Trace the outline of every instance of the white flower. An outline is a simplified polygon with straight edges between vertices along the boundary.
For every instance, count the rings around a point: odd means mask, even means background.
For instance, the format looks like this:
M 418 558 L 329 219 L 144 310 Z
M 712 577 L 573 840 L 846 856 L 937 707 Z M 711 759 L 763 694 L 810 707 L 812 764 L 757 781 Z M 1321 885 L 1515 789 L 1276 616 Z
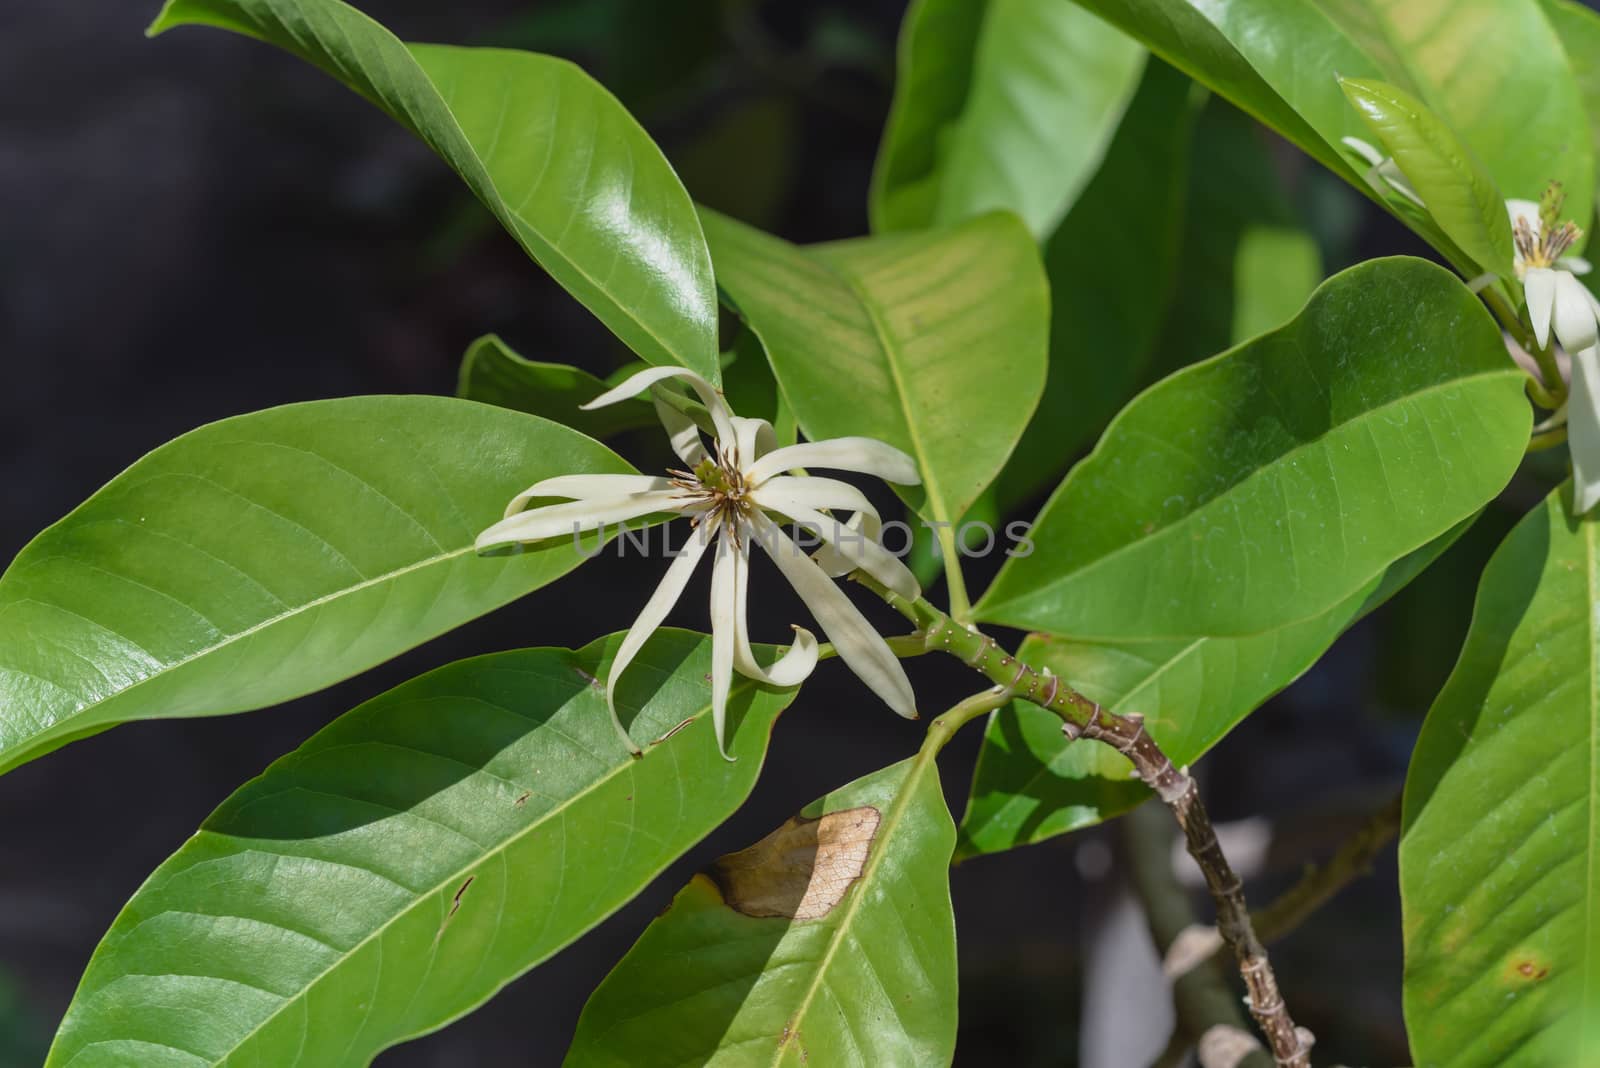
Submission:
M 709 451 L 693 418 L 657 396 L 656 409 L 686 469 L 667 472 L 671 477 L 608 474 L 560 476 L 537 483 L 511 501 L 504 519 L 478 536 L 477 549 L 568 535 L 661 512 L 688 516 L 696 528 L 621 643 L 611 667 L 605 693 L 618 732 L 633 753 L 641 752 L 615 715 L 616 681 L 678 600 L 698 562 L 714 541 L 717 545 L 711 588 L 713 725 L 723 757 L 727 701 L 733 672 L 774 686 L 797 686 L 817 664 L 819 646 L 810 632 L 795 626 L 795 644 L 771 667 L 763 670 L 753 655 L 747 629 L 749 559 L 752 542 L 762 547 L 806 604 L 846 665 L 899 715 L 915 718 L 915 696 L 898 658 L 831 578 L 785 534 L 772 514 L 792 520 L 822 537 L 830 570 L 837 574 L 859 568 L 904 597 L 915 600 L 922 591 L 908 569 L 875 541 L 878 513 L 858 488 L 836 479 L 785 473 L 800 468 L 829 468 L 868 474 L 905 485 L 920 482 L 914 461 L 901 451 L 869 437 L 839 438 L 778 448 L 772 427 L 766 420 L 736 417 L 713 386 L 694 372 L 679 368 L 655 368 L 638 373 L 583 407 L 596 408 L 630 398 L 669 378 L 684 379 L 704 405 L 712 424 L 714 447 Z M 570 502 L 523 510 L 532 499 L 569 498 Z M 857 517 L 845 526 L 823 510 L 851 510 Z
M 1365 175 L 1366 182 L 1381 194 L 1384 183 L 1420 207 L 1426 208 L 1423 201 L 1392 157 L 1386 157 L 1374 146 L 1359 138 L 1348 136 L 1340 140 L 1370 165 Z
M 1548 347 L 1551 331 L 1571 358 L 1571 385 L 1565 412 L 1574 479 L 1575 512 L 1583 514 L 1600 502 L 1600 301 L 1574 276 L 1591 270 L 1587 260 L 1565 254 L 1582 232 L 1571 221 L 1553 225 L 1562 205 L 1559 191 L 1552 186 L 1543 203 L 1518 199 L 1506 201 L 1513 232 L 1516 274 L 1522 281 L 1530 320 L 1540 349 Z

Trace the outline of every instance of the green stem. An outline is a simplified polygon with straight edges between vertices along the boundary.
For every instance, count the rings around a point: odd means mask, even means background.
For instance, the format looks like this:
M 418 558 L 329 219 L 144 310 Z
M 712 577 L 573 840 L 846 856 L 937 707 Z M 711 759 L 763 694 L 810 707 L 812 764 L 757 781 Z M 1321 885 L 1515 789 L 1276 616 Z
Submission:
M 944 650 L 997 684 L 993 695 L 1023 698 L 1060 716 L 1068 740 L 1089 738 L 1111 746 L 1133 762 L 1135 773 L 1170 809 L 1184 835 L 1189 852 L 1202 871 L 1215 906 L 1217 929 L 1234 954 L 1249 995 L 1246 1001 L 1276 1060 L 1284 1068 L 1310 1068 L 1311 1035 L 1296 1028 L 1283 1000 L 1264 946 L 1255 933 L 1239 879 L 1224 855 L 1193 778 L 1175 766 L 1146 731 L 1142 715 L 1114 713 L 1081 694 L 1056 675 L 1018 659 L 974 627 L 960 623 L 923 598 L 908 601 L 859 570 L 851 576 L 875 592 L 916 626 L 927 650 Z
M 1529 391 L 1536 403 L 1550 410 L 1558 408 L 1566 399 L 1567 389 L 1551 347 L 1539 345 L 1536 337 L 1495 283 L 1482 291 L 1480 295 L 1486 304 L 1521 347 L 1533 357 L 1539 367 L 1542 383 L 1530 384 Z M 1542 384 L 1542 390 L 1535 389 Z
M 988 714 L 1008 703 L 1014 697 L 1011 692 L 1000 687 L 991 687 L 966 698 L 935 718 L 929 725 L 922 749 L 932 754 L 939 752 L 961 727 L 974 719 Z
M 960 558 L 955 529 L 953 523 L 937 527 L 937 535 L 943 563 L 952 615 L 957 619 L 963 620 L 970 617 L 971 606 L 960 565 Z

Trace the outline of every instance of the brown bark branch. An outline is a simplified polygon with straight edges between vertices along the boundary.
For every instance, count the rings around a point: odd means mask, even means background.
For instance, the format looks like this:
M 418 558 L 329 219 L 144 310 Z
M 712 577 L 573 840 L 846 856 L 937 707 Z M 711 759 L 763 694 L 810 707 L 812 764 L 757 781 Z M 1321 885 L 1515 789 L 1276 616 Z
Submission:
M 1176 818 L 1190 854 L 1201 868 L 1216 910 L 1218 931 L 1232 951 L 1248 993 L 1247 1005 L 1281 1068 L 1310 1068 L 1310 1048 L 1314 1040 L 1309 1031 L 1297 1029 L 1283 999 L 1265 948 L 1255 932 L 1243 895 L 1242 884 L 1223 854 L 1195 783 L 1185 769 L 1176 768 L 1145 730 L 1142 715 L 1113 713 L 1073 689 L 1056 675 L 1041 671 L 1007 653 L 990 637 L 957 622 L 925 600 L 907 601 L 858 571 L 854 575 L 919 627 L 926 647 L 954 655 L 1001 687 L 1060 716 L 1068 739 L 1090 738 L 1117 749 L 1133 763 L 1138 777 L 1154 790 Z

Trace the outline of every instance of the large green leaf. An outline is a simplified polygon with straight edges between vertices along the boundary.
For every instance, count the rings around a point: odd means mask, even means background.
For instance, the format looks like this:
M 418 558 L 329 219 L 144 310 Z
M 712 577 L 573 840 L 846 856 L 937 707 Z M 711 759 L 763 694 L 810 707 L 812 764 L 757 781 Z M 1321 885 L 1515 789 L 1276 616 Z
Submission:
M 1102 640 L 1247 636 L 1318 616 L 1368 587 L 1389 565 L 1478 510 L 1505 486 L 1524 453 L 1531 419 L 1518 371 L 1507 358 L 1498 328 L 1472 294 L 1447 271 L 1421 260 L 1398 258 L 1360 264 L 1325 283 L 1294 322 L 1173 376 L 1142 394 L 1115 419 L 1093 453 L 1075 468 L 1046 505 L 1032 533 L 1034 552 L 1009 559 L 977 608 L 978 618 L 1067 637 Z
M 1558 490 L 1513 530 L 1485 569 L 1462 657 L 1423 724 L 1406 785 L 1400 867 L 1406 957 L 1404 1010 L 1418 1068 L 1544 1068 L 1555 1064 L 1586 1068 L 1600 1063 L 1600 721 L 1597 717 L 1600 664 L 1594 617 L 1600 600 L 1600 538 L 1594 522 L 1569 518 L 1570 486 Z
M 1248 715 L 1310 668 L 1342 633 L 1387 600 L 1436 559 L 1474 521 L 1469 519 L 1391 566 L 1379 580 L 1324 615 L 1248 637 L 1204 637 L 1182 641 L 1083 642 L 1032 634 L 1018 652 L 1030 664 L 1047 667 L 1092 699 L 1119 713 L 1145 714 L 1150 733 L 1179 766 L 1194 763 Z M 1152 796 L 1147 787 L 1132 779 L 1129 760 L 1104 745 L 1070 743 L 1063 734 L 1059 717 L 1027 702 L 1014 702 L 990 716 L 962 822 L 958 856 L 1000 852 L 1090 826 L 1119 815 Z
M 1503 195 L 1491 177 L 1452 131 L 1417 98 L 1393 85 L 1375 80 L 1347 79 L 1340 82 L 1347 97 L 1409 181 L 1440 228 L 1475 264 L 1502 277 L 1511 277 L 1513 253 L 1512 236 Z
M 1592 147 L 1600 154 L 1600 14 L 1573 0 L 1543 0 L 1543 8 L 1562 44 L 1583 100 L 1590 127 Z M 1582 211 L 1574 213 L 1581 218 Z
M 919 0 L 908 10 L 901 33 L 896 94 L 875 171 L 870 203 L 875 230 L 904 230 L 957 222 L 996 208 L 1016 212 L 1039 239 L 1051 234 L 1100 161 L 1138 81 L 1145 53 L 1134 41 L 1078 6 L 1058 0 Z
M 24 548 L 0 580 L 0 769 L 7 769 L 79 737 L 131 719 L 226 714 L 270 705 L 327 686 L 550 582 L 581 561 L 570 538 L 527 553 L 482 558 L 474 552 L 475 535 L 500 517 L 507 500 L 536 480 L 566 472 L 627 472 L 628 465 L 590 438 L 536 417 L 452 398 L 369 397 L 292 405 L 221 421 L 191 432 L 149 454 Z
M 1594 166 L 1581 97 L 1558 40 L 1535 0 L 1080 0 L 1084 5 L 1146 43 L 1152 50 L 1272 126 L 1365 191 L 1367 185 L 1336 148 L 1342 137 L 1367 135 L 1341 94 L 1335 76 L 1385 80 L 1423 99 L 1481 160 L 1506 196 L 1534 197 L 1550 180 L 1561 180 L 1577 203 L 1588 203 L 1593 195 Z M 1424 236 L 1439 237 L 1425 221 L 1417 226 Z
M 665 738 L 635 760 L 616 738 L 599 685 L 621 636 L 603 639 L 578 652 L 534 648 L 454 663 L 394 689 L 341 717 L 228 799 L 183 847 L 154 873 L 118 917 L 89 965 L 47 1063 L 78 1066 L 223 1064 L 360 1066 L 390 1045 L 443 1026 L 602 920 L 741 804 L 756 780 L 775 717 L 792 695 L 737 680 L 730 710 L 732 764 L 720 758 L 710 727 L 710 639 L 685 632 L 662 632 L 645 647 L 618 689 L 620 704 L 636 738 Z
M 593 995 L 585 1009 L 565 1065 L 571 1068 L 657 1064 L 742 1066 L 755 1064 L 873 1068 L 883 1065 L 930 1066 L 949 1064 L 954 1051 L 957 1011 L 954 924 L 948 881 L 955 834 L 930 752 L 853 782 L 821 799 L 757 844 L 723 858 L 688 884 Z
M 580 407 L 609 389 L 605 381 L 572 365 L 528 360 L 514 351 L 500 337 L 490 334 L 475 340 L 466 352 L 459 374 L 457 396 L 533 414 L 571 427 L 595 438 L 605 438 L 625 430 L 657 425 L 657 418 L 649 401 L 635 398 L 587 412 Z
M 932 521 L 958 520 L 996 476 L 1023 432 L 1044 387 L 1049 310 L 1048 287 L 1033 240 L 1014 215 L 989 214 L 951 228 L 914 234 L 894 234 L 802 248 L 706 210 L 703 214 L 720 286 L 764 346 L 786 399 L 809 438 L 868 435 L 902 448 L 917 460 L 924 483 L 902 495 Z
M 553 57 L 509 50 L 405 44 L 361 12 L 337 0 L 169 0 L 150 32 L 198 23 L 237 31 L 277 45 L 322 69 L 375 104 L 423 140 L 449 164 L 531 256 L 646 361 L 687 365 L 715 382 L 718 377 L 715 294 L 708 253 L 691 200 L 658 148 L 615 98 L 574 64 Z
M 1074 455 L 1130 396 L 1152 352 L 1161 324 L 1160 310 L 1173 290 L 1186 203 L 1184 195 L 1196 94 L 1190 80 L 1160 60 L 1151 60 L 1098 170 L 1045 246 L 1044 258 L 1051 294 L 1049 372 L 1040 405 L 997 483 L 998 507 L 1003 513 L 1058 481 Z M 1225 162 L 1206 156 L 1206 170 Z
M 1192 158 L 1206 162 L 1189 170 L 1174 291 L 1149 362 L 1122 377 L 1123 401 L 1135 385 L 1148 385 L 1167 375 L 1284 324 L 1298 314 L 1324 276 L 1319 249 L 1292 206 L 1271 155 L 1274 138 L 1257 123 L 1215 95 L 1206 101 L 1194 127 Z

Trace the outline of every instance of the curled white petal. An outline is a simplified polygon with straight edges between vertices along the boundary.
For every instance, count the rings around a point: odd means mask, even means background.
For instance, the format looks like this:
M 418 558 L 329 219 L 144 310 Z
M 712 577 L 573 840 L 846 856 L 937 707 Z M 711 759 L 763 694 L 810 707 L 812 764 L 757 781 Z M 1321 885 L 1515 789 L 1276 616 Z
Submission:
M 747 469 L 759 458 L 777 447 L 776 433 L 770 422 L 764 419 L 733 416 L 732 422 L 735 430 L 734 447 L 738 466 L 742 469 Z
M 907 718 L 916 718 L 915 695 L 900 663 L 883 639 L 848 598 L 826 574 L 795 545 L 773 521 L 758 513 L 753 518 L 758 541 L 805 603 L 848 667 L 897 714 Z
M 763 668 L 755 658 L 749 639 L 748 615 L 749 567 L 748 536 L 739 551 L 733 554 L 733 571 L 736 596 L 735 629 L 735 668 L 740 674 L 768 685 L 785 688 L 796 686 L 809 677 L 818 662 L 819 648 L 815 636 L 804 628 L 794 626 L 795 640 L 792 646 L 768 668 Z
M 1530 268 L 1525 272 L 1524 281 L 1525 297 L 1536 338 L 1541 348 L 1547 347 L 1552 316 L 1557 290 L 1556 283 L 1559 272 L 1546 268 Z
M 798 507 L 787 513 L 797 522 L 818 534 L 828 546 L 855 567 L 862 569 L 894 592 L 909 600 L 914 600 L 921 596 L 921 588 L 915 577 L 899 559 L 881 546 L 875 539 L 851 530 L 840 520 L 810 509 Z
M 848 574 L 857 568 L 856 562 L 830 544 L 825 544 L 813 555 L 813 559 L 829 577 L 838 578 Z M 843 525 L 845 530 L 859 533 L 877 543 L 881 543 L 882 523 L 875 512 L 856 512 Z
M 917 485 L 921 480 L 914 460 L 901 450 L 878 440 L 864 437 L 841 437 L 783 447 L 765 455 L 747 470 L 746 478 L 754 486 L 758 486 L 767 478 L 797 468 L 819 468 L 843 470 L 872 475 L 898 484 Z
M 538 541 L 563 535 L 575 535 L 611 523 L 620 523 L 657 512 L 680 511 L 683 503 L 677 491 L 656 491 L 632 494 L 610 500 L 586 500 L 548 506 L 518 513 L 502 520 L 479 534 L 475 547 L 480 551 L 490 547 L 512 543 Z
M 1592 272 L 1592 264 L 1585 258 L 1574 255 L 1566 255 L 1557 260 L 1557 266 L 1576 275 L 1584 275 Z
M 878 511 L 858 488 L 846 482 L 821 476 L 794 476 L 781 475 L 768 478 L 749 496 L 759 507 L 793 516 L 792 508 L 816 510 L 831 509 L 867 513 L 876 518 Z
M 621 474 L 589 474 L 558 476 L 540 481 L 512 498 L 503 515 L 507 517 L 520 513 L 530 500 L 542 497 L 554 497 L 581 500 L 615 499 L 638 493 L 668 490 L 672 488 L 669 480 L 653 476 Z
M 1589 511 L 1600 501 L 1600 346 L 1592 346 L 1574 355 L 1570 396 L 1567 408 L 1568 441 L 1573 467 L 1575 511 L 1580 515 Z
M 679 367 L 654 367 L 636 373 L 617 386 L 581 406 L 583 410 L 590 410 L 612 404 L 633 397 L 661 381 L 674 378 L 682 379 L 692 388 L 711 416 L 717 437 L 722 440 L 731 442 L 734 438 L 731 412 L 722 396 L 711 383 L 694 371 Z
M 1341 137 L 1342 143 L 1360 155 L 1369 165 L 1376 166 L 1382 163 L 1384 158 L 1380 150 L 1365 140 L 1352 136 Z
M 1597 319 L 1586 288 L 1572 275 L 1563 271 L 1555 271 L 1555 291 L 1553 305 L 1553 329 L 1558 339 L 1569 354 L 1590 348 L 1600 342 L 1600 334 L 1597 330 Z
M 616 713 L 615 693 L 618 680 L 646 640 L 658 629 L 681 595 L 709 543 L 709 532 L 701 529 L 691 536 L 666 571 L 656 589 L 625 636 L 610 666 L 606 686 L 606 701 L 618 733 L 636 754 L 641 750 L 629 738 Z
M 708 457 L 701 435 L 699 426 L 685 413 L 673 407 L 657 397 L 654 402 L 657 415 L 667 433 L 674 451 L 691 470 Z

